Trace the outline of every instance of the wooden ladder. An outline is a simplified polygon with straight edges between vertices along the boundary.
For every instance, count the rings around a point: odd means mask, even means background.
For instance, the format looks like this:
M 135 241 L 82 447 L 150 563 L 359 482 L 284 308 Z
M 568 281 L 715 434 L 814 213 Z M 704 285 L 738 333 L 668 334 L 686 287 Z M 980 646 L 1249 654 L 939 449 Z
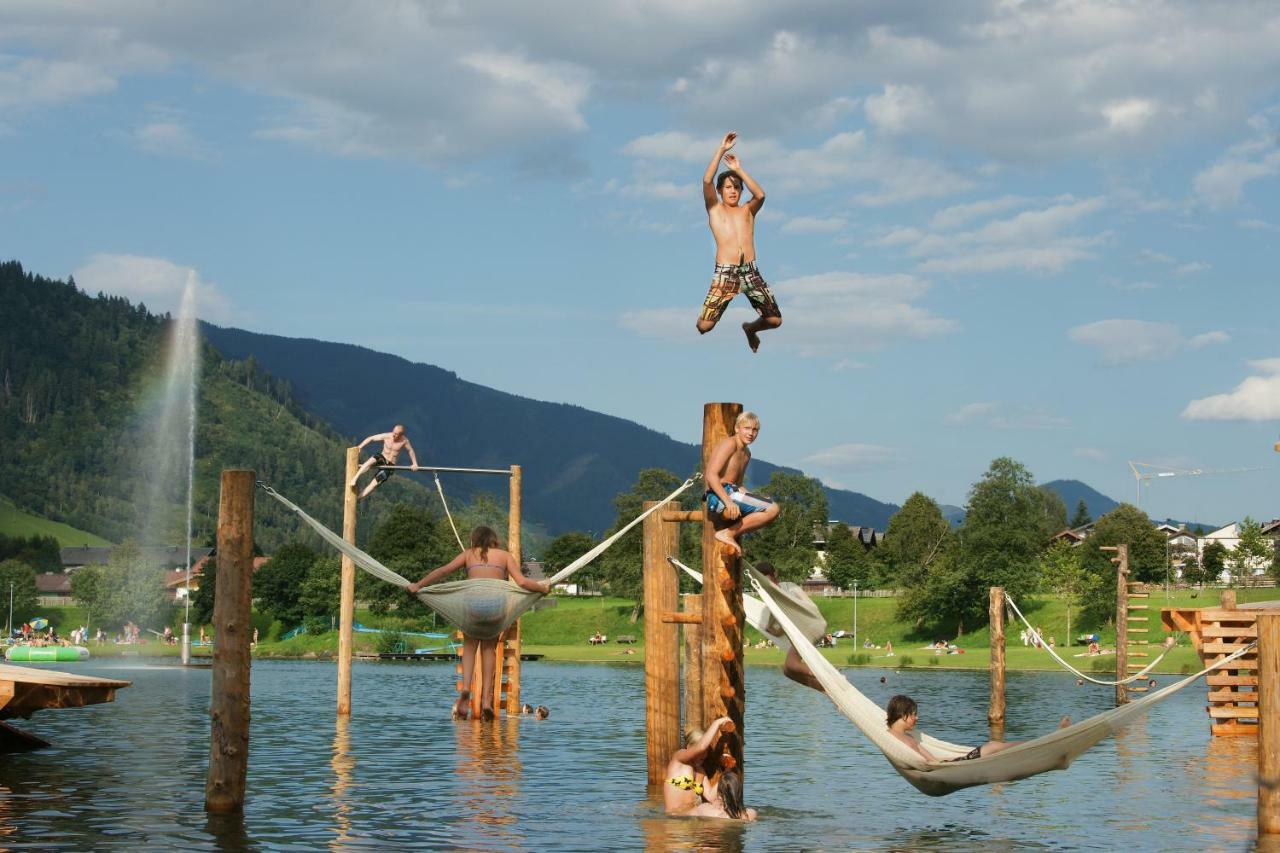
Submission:
M 520 711 L 520 681 L 521 641 L 520 620 L 516 620 L 499 638 L 496 654 L 493 691 L 495 712 L 505 710 L 509 715 Z M 472 718 L 479 718 L 482 693 L 481 677 L 481 666 L 477 660 L 474 670 L 471 689 L 470 712 Z M 455 672 L 458 676 L 455 689 L 460 693 L 464 688 L 462 680 L 463 666 L 459 650 L 459 658 L 455 666 Z M 455 642 L 463 643 L 464 639 L 462 632 L 457 630 L 454 635 Z
M 1149 642 L 1146 636 L 1150 632 L 1149 621 L 1149 588 L 1141 582 L 1129 581 L 1127 585 L 1127 591 L 1124 617 L 1126 628 L 1126 670 L 1122 675 L 1118 673 L 1117 678 L 1126 677 L 1145 668 L 1149 663 Z M 1127 693 L 1143 693 L 1149 690 L 1148 685 L 1139 681 L 1124 686 Z M 1136 658 L 1137 662 L 1128 662 Z

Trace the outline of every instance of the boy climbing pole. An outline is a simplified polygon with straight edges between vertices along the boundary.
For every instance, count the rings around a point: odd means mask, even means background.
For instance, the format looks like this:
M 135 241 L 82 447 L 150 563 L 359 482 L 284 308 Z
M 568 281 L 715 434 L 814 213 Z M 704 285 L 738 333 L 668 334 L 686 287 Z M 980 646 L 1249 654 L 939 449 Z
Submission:
M 712 283 L 696 325 L 699 332 L 704 334 L 715 327 L 735 295 L 742 291 L 760 316 L 754 320 L 743 323 L 742 327 L 752 352 L 757 351 L 760 343 L 758 332 L 781 326 L 781 314 L 773 294 L 757 268 L 754 241 L 754 220 L 765 199 L 765 192 L 746 171 L 737 157 L 727 152 L 736 144 L 737 132 L 729 132 L 724 138 L 704 173 L 703 192 L 709 226 L 716 242 L 716 262 Z M 744 183 L 752 195 L 745 205 L 741 203 Z M 722 159 L 728 169 L 716 176 L 716 171 Z
M 747 532 L 766 526 L 776 519 L 780 508 L 770 499 L 747 492 L 742 486 L 751 456 L 749 446 L 759 436 L 760 424 L 758 416 L 751 412 L 741 412 L 735 422 L 734 435 L 719 442 L 712 452 L 704 475 L 707 487 L 706 498 L 708 511 L 718 514 L 728 525 L 717 530 L 715 536 L 731 553 L 742 554 L 739 538 Z

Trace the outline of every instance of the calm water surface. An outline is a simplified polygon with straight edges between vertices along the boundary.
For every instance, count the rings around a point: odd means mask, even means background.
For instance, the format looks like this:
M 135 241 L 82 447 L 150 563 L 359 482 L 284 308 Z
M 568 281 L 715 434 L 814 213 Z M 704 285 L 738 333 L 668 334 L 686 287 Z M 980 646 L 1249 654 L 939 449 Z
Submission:
M 454 724 L 447 717 L 454 676 L 452 664 L 356 663 L 354 671 L 354 712 L 348 724 L 335 724 L 336 669 L 328 663 L 260 661 L 253 666 L 253 720 L 247 802 L 243 819 L 208 820 L 203 812 L 210 672 L 139 663 L 91 662 L 72 671 L 132 680 L 114 704 L 39 714 L 20 725 L 54 743 L 53 749 L 0 757 L 0 850 L 213 849 L 694 850 L 1245 850 L 1254 847 L 1256 745 L 1250 740 L 1209 738 L 1204 689 L 1196 685 L 1164 703 L 1118 738 L 1104 741 L 1065 771 L 931 799 L 913 790 L 824 697 L 786 681 L 777 669 L 752 667 L 748 677 L 746 795 L 762 819 L 750 825 L 665 818 L 645 790 L 642 667 L 529 663 L 521 676 L 525 700 L 551 707 L 551 719 Z M 854 683 L 882 703 L 894 692 L 910 693 L 921 703 L 921 728 L 949 740 L 972 744 L 986 739 L 986 673 L 855 671 Z M 1111 692 L 1056 674 L 1010 675 L 1008 740 L 1050 731 L 1064 712 L 1080 719 L 1108 707 Z

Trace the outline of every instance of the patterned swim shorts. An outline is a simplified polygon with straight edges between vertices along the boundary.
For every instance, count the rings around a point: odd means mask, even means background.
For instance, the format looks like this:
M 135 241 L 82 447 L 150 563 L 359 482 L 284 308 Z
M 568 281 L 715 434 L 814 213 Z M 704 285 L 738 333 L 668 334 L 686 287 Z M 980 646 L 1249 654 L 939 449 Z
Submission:
M 744 264 L 716 264 L 710 289 L 704 302 L 700 318 L 705 321 L 718 322 L 734 296 L 740 292 L 744 293 L 757 312 L 763 317 L 782 317 L 774 296 L 755 263 Z

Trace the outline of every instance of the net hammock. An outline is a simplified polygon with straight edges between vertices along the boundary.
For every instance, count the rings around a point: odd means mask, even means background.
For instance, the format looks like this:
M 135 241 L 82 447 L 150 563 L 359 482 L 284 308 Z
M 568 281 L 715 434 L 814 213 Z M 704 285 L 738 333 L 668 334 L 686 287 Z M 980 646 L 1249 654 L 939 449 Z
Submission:
M 1080 678 L 1098 685 L 1109 686 L 1123 685 L 1139 679 L 1145 678 L 1173 648 L 1172 644 L 1166 645 L 1162 652 L 1145 667 L 1127 677 L 1115 680 L 1104 680 L 1093 677 L 1081 671 L 1060 656 L 1053 647 L 1040 640 L 1037 644 L 1049 653 L 1054 660 Z M 1005 592 L 1005 599 L 1008 605 L 1030 632 L 1039 640 L 1040 635 L 1037 629 L 1033 628 L 1011 597 Z
M 526 590 L 507 579 L 476 578 L 435 584 L 416 593 L 418 599 L 474 639 L 495 639 L 544 595 Z M 259 482 L 259 486 L 315 531 L 324 541 L 352 560 L 354 564 L 375 577 L 403 588 L 409 587 L 409 581 L 319 522 L 267 484 Z M 693 485 L 695 478 L 689 478 L 670 494 L 548 579 L 548 586 L 553 587 L 587 565 L 650 515 Z
M 1196 673 L 1140 699 L 982 758 L 955 761 L 971 751 L 972 747 L 949 743 L 920 732 L 916 737 L 929 752 L 943 759 L 930 761 L 895 737 L 886 726 L 886 711 L 861 692 L 821 655 L 790 615 L 786 598 L 774 597 L 771 584 L 744 560 L 753 589 L 827 692 L 832 702 L 885 756 L 891 765 L 911 784 L 926 795 L 941 796 L 972 786 L 1015 781 L 1051 770 L 1066 769 L 1074 759 L 1159 702 L 1184 689 L 1209 672 L 1224 667 L 1256 648 L 1256 643 L 1239 650 Z

